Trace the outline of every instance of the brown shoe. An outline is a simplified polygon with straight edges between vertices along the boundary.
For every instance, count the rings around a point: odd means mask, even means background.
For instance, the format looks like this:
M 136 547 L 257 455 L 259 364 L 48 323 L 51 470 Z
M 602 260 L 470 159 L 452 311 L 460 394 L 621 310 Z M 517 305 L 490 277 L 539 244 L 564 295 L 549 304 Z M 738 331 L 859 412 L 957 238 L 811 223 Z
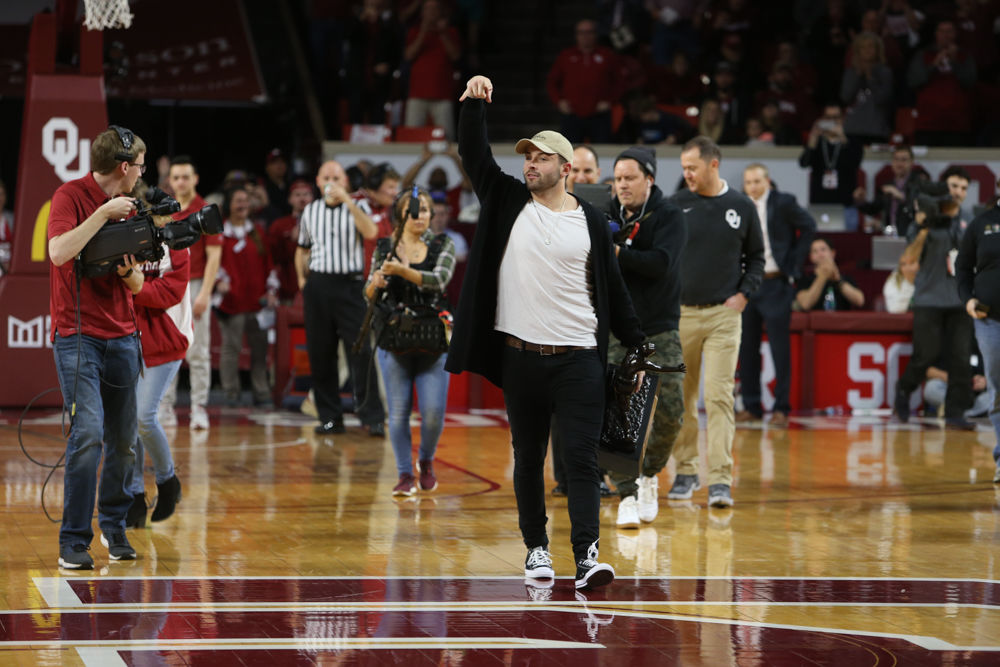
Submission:
M 776 410 L 772 415 L 768 425 L 772 428 L 778 428 L 783 429 L 788 427 L 789 423 L 789 418 L 787 414 Z
M 735 413 L 735 423 L 744 423 L 761 420 L 761 417 L 750 412 L 751 411 L 743 410 Z

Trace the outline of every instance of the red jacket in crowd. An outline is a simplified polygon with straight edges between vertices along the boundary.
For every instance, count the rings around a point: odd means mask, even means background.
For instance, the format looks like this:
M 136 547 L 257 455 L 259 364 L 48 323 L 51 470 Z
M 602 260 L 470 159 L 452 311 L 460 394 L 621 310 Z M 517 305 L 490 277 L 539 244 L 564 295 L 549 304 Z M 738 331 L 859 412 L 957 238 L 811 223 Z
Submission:
M 169 362 L 183 359 L 193 338 L 193 318 L 191 300 L 189 292 L 190 268 L 190 254 L 188 250 L 168 250 L 167 248 L 163 258 L 157 262 L 147 262 L 140 267 L 144 275 L 142 290 L 133 297 L 141 339 L 143 358 L 147 367 L 154 367 Z
M 559 100 L 568 100 L 573 116 L 586 117 L 594 114 L 598 103 L 602 101 L 610 103 L 616 102 L 620 95 L 620 80 L 616 54 L 610 49 L 600 46 L 590 53 L 585 53 L 576 46 L 565 49 L 561 52 L 549 73 L 547 83 L 548 93 L 554 105 L 558 106 Z
M 224 273 L 220 277 L 220 281 L 227 281 L 230 289 L 224 295 L 218 310 L 231 315 L 250 312 L 256 312 L 261 309 L 267 293 L 267 281 L 271 268 L 267 249 L 264 243 L 264 235 L 259 227 L 249 220 L 242 226 L 236 227 L 228 220 L 224 223 L 221 268 Z

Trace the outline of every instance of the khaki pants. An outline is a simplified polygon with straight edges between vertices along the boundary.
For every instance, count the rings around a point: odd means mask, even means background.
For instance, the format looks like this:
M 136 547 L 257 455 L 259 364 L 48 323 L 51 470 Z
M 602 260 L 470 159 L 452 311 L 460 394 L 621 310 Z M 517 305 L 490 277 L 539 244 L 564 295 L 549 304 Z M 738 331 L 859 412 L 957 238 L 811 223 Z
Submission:
M 719 305 L 702 308 L 681 306 L 680 335 L 684 361 L 687 368 L 683 391 L 685 408 L 683 423 L 674 451 L 678 474 L 694 475 L 698 473 L 698 413 L 697 409 L 699 382 L 704 367 L 704 397 L 707 415 L 708 484 L 732 484 L 732 448 L 735 431 L 734 410 L 734 381 L 741 335 L 741 314 L 735 310 Z

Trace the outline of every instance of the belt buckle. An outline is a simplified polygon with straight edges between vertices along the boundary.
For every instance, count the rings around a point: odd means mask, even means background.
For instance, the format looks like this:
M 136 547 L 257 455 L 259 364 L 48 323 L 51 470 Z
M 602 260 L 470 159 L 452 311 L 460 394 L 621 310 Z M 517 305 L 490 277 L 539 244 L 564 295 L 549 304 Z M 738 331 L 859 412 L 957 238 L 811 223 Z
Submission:
M 539 356 L 553 356 L 555 353 L 555 345 L 549 345 L 539 344 Z

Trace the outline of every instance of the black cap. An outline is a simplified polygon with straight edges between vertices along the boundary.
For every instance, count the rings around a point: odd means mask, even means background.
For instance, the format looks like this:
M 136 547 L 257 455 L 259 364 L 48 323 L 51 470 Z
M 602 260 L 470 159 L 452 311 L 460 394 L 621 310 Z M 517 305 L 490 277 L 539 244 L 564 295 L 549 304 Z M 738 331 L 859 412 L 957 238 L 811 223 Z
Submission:
M 632 146 L 618 155 L 615 160 L 615 166 L 621 159 L 632 159 L 636 161 L 645 174 L 655 179 L 657 166 L 655 153 L 654 149 L 644 146 Z

